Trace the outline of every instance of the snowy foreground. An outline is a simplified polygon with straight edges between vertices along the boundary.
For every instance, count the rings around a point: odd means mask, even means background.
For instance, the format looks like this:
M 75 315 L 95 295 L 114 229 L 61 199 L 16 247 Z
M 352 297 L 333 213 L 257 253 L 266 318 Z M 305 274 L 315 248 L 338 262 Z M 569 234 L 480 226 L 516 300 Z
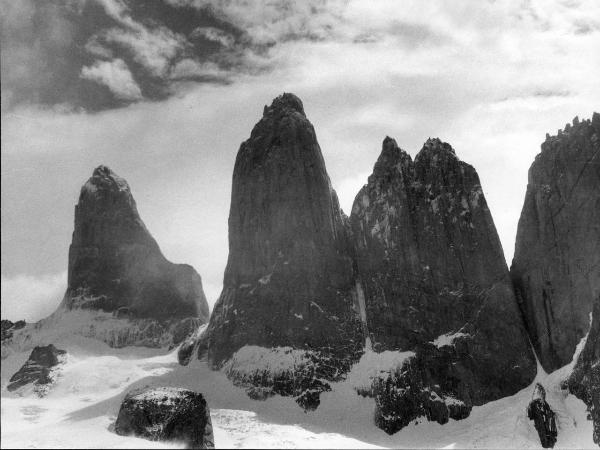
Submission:
M 167 354 L 163 351 L 137 348 L 115 349 L 92 339 L 71 336 L 68 340 L 55 342 L 56 347 L 68 350 L 67 360 L 46 398 L 38 398 L 32 393 L 7 393 L 6 386 L 9 378 L 26 360 L 30 351 L 14 353 L 2 361 L 1 448 L 178 448 L 174 445 L 118 436 L 112 431 L 121 401 L 129 389 L 146 385 L 173 386 L 193 389 L 204 394 L 210 407 L 216 446 L 233 448 L 379 448 L 383 447 L 434 448 L 539 448 L 540 444 L 532 422 L 527 419 L 525 411 L 533 390 L 532 386 L 510 397 L 473 409 L 469 418 L 442 425 L 421 420 L 415 422 L 393 436 L 389 436 L 373 425 L 374 401 L 355 394 L 355 386 L 363 384 L 386 356 L 367 353 L 345 381 L 333 385 L 333 391 L 321 395 L 321 405 L 316 411 L 306 413 L 289 398 L 274 397 L 263 401 L 250 400 L 242 389 L 234 387 L 223 373 L 209 370 L 204 362 L 194 361 L 187 367 L 178 366 L 175 350 Z M 559 383 L 571 371 L 568 366 L 548 376 L 539 370 L 538 380 L 547 388 L 547 400 L 557 414 L 559 427 L 557 448 L 595 448 L 592 438 L 592 423 L 586 419 L 585 404 L 559 388 Z

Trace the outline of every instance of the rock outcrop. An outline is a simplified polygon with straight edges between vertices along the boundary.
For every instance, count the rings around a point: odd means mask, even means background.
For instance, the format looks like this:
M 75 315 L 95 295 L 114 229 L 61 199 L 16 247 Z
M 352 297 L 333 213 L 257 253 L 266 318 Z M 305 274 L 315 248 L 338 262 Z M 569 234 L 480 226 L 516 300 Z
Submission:
M 184 443 L 186 448 L 203 449 L 214 448 L 214 440 L 209 408 L 202 394 L 184 389 L 171 387 L 148 387 L 132 391 L 127 394 L 121 405 L 115 425 L 115 432 L 120 435 L 133 435 L 155 441 L 172 441 L 176 443 Z
M 576 346 L 587 331 L 592 304 L 600 295 L 600 114 L 594 112 L 593 119 L 580 122 L 577 118 L 556 136 L 547 136 L 529 171 L 528 187 L 519 223 L 511 274 L 531 339 L 543 367 L 548 373 L 572 361 Z
M 12 337 L 14 331 L 24 328 L 26 326 L 26 322 L 24 320 L 20 320 L 16 322 L 12 322 L 11 320 L 1 320 L 0 330 L 1 334 L 0 341 L 3 341 Z
M 593 421 L 593 441 L 600 446 L 600 298 L 597 298 L 593 309 L 591 326 L 583 349 L 578 358 L 573 371 L 567 382 L 568 389 L 574 395 L 586 403 L 589 414 L 589 418 Z
M 249 139 L 241 144 L 235 163 L 229 222 L 229 256 L 224 278 L 223 290 L 215 306 L 207 332 L 205 345 L 201 345 L 213 367 L 220 367 L 244 346 L 256 346 L 268 349 L 289 347 L 309 352 L 320 378 L 331 380 L 343 374 L 360 355 L 364 341 L 358 310 L 355 306 L 355 277 L 346 218 L 340 209 L 336 194 L 331 186 L 314 129 L 304 113 L 302 102 L 292 94 L 283 94 L 273 101 L 254 128 Z M 290 395 L 296 395 L 295 389 L 290 388 Z M 276 351 L 276 355 L 286 354 Z
M 527 414 L 529 419 L 534 421 L 534 425 L 538 433 L 542 447 L 545 448 L 553 448 L 557 440 L 557 436 L 556 415 L 546 401 L 546 397 L 545 390 L 541 384 L 537 383 L 534 389 L 532 399 L 527 408 Z
M 51 374 L 62 361 L 67 352 L 56 348 L 51 344 L 46 346 L 34 348 L 25 364 L 11 377 L 7 386 L 7 391 L 14 391 L 29 384 L 33 384 L 34 390 L 39 396 L 44 396 L 47 387 L 53 380 Z
M 471 407 L 514 393 L 530 384 L 536 374 L 536 364 L 521 317 L 498 236 L 475 169 L 459 160 L 451 146 L 436 139 L 429 139 L 414 160 L 390 138 L 385 138 L 380 156 L 368 181 L 356 197 L 350 219 L 356 247 L 356 260 L 364 297 L 368 334 L 375 351 L 393 350 L 414 351 L 416 356 L 390 374 L 390 378 L 380 380 L 376 392 L 379 404 L 387 410 L 380 415 L 391 423 L 379 425 L 387 431 L 396 431 L 407 423 L 405 418 L 414 415 L 439 416 L 442 423 L 452 413 L 451 405 L 461 405 L 456 415 L 463 416 Z M 395 415 L 388 410 L 404 403 L 414 405 L 410 412 L 397 410 Z M 428 398 L 451 399 L 441 408 Z M 405 398 L 394 402 L 384 396 L 393 394 Z
M 190 265 L 171 263 L 163 256 L 156 242 L 147 230 L 138 213 L 136 205 L 127 182 L 105 166 L 99 166 L 82 188 L 75 210 L 75 224 L 72 241 L 69 251 L 68 287 L 61 305 L 68 310 L 80 308 L 112 312 L 119 316 L 134 319 L 148 319 L 165 320 L 198 317 L 205 323 L 208 318 L 208 306 L 202 288 L 201 278 Z

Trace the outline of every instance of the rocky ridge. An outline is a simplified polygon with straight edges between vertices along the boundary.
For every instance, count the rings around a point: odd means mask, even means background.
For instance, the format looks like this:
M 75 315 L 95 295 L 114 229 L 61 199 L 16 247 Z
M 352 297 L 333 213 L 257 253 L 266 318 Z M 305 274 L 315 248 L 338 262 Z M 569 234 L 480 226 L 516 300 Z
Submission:
M 550 372 L 570 362 L 578 343 L 588 330 L 590 313 L 600 294 L 600 114 L 594 112 L 592 120 L 580 120 L 576 118 L 555 136 L 548 135 L 529 170 L 527 191 L 519 222 L 511 274 L 532 343 L 545 370 Z

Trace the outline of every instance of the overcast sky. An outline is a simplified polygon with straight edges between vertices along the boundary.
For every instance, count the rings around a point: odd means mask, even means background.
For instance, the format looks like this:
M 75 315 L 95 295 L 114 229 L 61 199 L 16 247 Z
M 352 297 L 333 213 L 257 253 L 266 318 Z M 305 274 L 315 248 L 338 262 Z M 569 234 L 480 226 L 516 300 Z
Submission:
M 527 180 L 527 171 L 547 132 L 554 134 L 575 116 L 587 118 L 600 109 L 600 3 L 596 0 L 526 0 L 454 1 L 394 0 L 304 1 L 162 0 L 139 2 L 116 0 L 1 1 L 1 82 L 2 86 L 1 203 L 2 318 L 36 320 L 54 311 L 65 289 L 68 248 L 72 233 L 74 207 L 81 187 L 97 165 L 104 163 L 128 180 L 143 220 L 170 261 L 192 264 L 201 275 L 211 308 L 219 294 L 228 251 L 227 224 L 235 152 L 262 115 L 262 107 L 282 92 L 293 92 L 302 98 L 307 116 L 314 124 L 332 182 L 347 213 L 358 190 L 366 181 L 387 134 L 414 157 L 428 137 L 437 137 L 452 144 L 460 158 L 476 167 L 509 263 Z

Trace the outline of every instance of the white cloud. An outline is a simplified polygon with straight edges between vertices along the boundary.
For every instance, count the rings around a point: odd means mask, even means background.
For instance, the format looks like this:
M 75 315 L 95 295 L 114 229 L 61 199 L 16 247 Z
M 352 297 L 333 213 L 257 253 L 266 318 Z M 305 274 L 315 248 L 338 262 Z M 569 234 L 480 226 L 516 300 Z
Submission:
M 235 41 L 234 37 L 230 34 L 220 29 L 213 27 L 198 27 L 192 32 L 192 36 L 197 36 L 202 37 L 207 40 L 219 43 L 222 47 L 231 47 Z
M 126 5 L 119 0 L 99 0 L 104 7 L 107 14 L 121 24 L 123 28 L 112 28 L 101 33 L 100 37 L 106 42 L 118 44 L 132 52 L 134 60 L 143 66 L 152 74 L 156 76 L 162 76 L 168 68 L 170 62 L 185 46 L 187 41 L 182 35 L 178 34 L 163 26 L 157 26 L 150 28 L 141 23 L 136 21 L 130 16 Z M 91 39 L 98 39 L 97 35 Z
M 151 30 L 140 25 L 131 30 L 125 30 L 113 28 L 103 33 L 103 39 L 109 42 L 116 43 L 124 47 L 133 52 L 133 59 L 144 67 L 151 73 L 156 76 L 162 76 L 167 69 L 171 61 L 185 45 L 185 39 L 179 35 L 170 31 L 164 27 L 157 27 Z
M 125 100 L 138 100 L 142 98 L 142 94 L 129 69 L 123 60 L 119 59 L 115 59 L 111 61 L 97 61 L 91 66 L 86 66 L 82 68 L 81 77 L 105 85 L 119 98 Z
M 213 62 L 200 62 L 190 59 L 185 59 L 180 61 L 172 67 L 169 74 L 169 78 L 174 79 L 201 77 L 207 77 L 223 79 L 229 77 L 231 73 L 220 68 L 219 65 Z
M 66 289 L 67 283 L 66 271 L 58 274 L 41 276 L 37 277 L 23 274 L 10 277 L 2 275 L 1 280 L 1 317 L 12 321 L 23 320 L 30 322 L 39 320 L 51 314 L 58 306 Z

